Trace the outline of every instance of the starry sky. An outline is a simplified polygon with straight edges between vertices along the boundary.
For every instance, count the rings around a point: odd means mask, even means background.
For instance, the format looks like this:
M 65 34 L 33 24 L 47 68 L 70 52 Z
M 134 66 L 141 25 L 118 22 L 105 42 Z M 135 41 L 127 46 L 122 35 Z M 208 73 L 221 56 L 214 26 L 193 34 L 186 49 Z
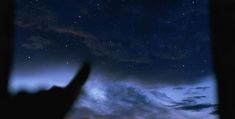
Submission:
M 58 0 L 54 1 L 42 0 L 16 0 L 15 37 L 15 49 L 14 66 L 12 75 L 11 86 L 12 94 L 22 90 L 26 90 L 30 92 L 36 92 L 42 89 L 48 89 L 54 85 L 63 87 L 70 81 L 83 62 L 87 61 L 91 62 L 93 70 L 88 81 L 84 87 L 82 93 L 66 119 L 75 119 L 79 118 L 84 119 L 150 119 L 196 119 L 200 118 L 207 119 L 217 119 L 217 106 L 216 83 L 213 72 L 211 58 L 208 5 L 208 0 L 95 0 Z

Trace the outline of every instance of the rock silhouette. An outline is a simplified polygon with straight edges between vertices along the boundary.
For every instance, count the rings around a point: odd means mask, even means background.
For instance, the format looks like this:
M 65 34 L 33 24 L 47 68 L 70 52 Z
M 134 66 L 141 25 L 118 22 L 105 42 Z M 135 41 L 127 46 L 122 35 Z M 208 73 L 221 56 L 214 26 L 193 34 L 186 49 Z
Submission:
M 14 33 L 13 27 L 14 5 L 14 0 L 5 0 L 1 1 L 0 8 L 0 14 L 2 15 L 0 19 L 0 119 L 59 119 L 63 119 L 66 115 L 72 105 L 77 97 L 83 85 L 86 81 L 89 75 L 91 69 L 89 64 L 85 63 L 82 67 L 79 73 L 77 73 L 73 80 L 69 83 L 67 87 L 63 88 L 58 87 L 54 87 L 49 90 L 45 91 L 41 91 L 35 94 L 31 94 L 26 92 L 22 92 L 15 96 L 12 96 L 8 91 L 8 87 L 9 77 L 11 69 L 12 54 L 12 50 L 13 50 L 11 46 Z

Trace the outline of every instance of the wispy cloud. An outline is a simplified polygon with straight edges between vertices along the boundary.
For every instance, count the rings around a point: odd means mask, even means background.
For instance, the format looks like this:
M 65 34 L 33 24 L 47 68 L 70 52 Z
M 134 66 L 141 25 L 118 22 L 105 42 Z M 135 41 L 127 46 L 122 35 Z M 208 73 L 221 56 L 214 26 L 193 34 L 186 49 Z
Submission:
M 210 116 L 209 112 L 203 110 L 214 106 L 215 105 L 203 104 L 196 104 L 190 103 L 192 104 L 186 103 L 178 104 L 178 106 L 172 106 L 174 103 L 174 99 L 168 97 L 167 92 L 161 92 L 156 89 L 147 89 L 140 84 L 138 85 L 134 85 L 130 82 L 120 83 L 122 82 L 115 82 L 115 83 L 107 81 L 103 81 L 91 80 L 85 87 L 84 91 L 84 95 L 82 95 L 79 103 L 73 111 L 73 115 L 70 115 L 68 119 L 84 118 L 93 119 L 139 119 L 137 118 L 144 119 L 153 119 L 157 118 L 162 119 L 196 119 L 201 116 Z M 201 112 L 195 112 L 190 113 L 185 113 L 189 110 L 196 110 Z M 200 115 L 193 115 L 197 113 Z
M 177 87 L 172 89 L 179 90 L 183 90 L 187 88 L 184 87 Z
M 200 111 L 204 109 L 211 108 L 213 108 L 217 106 L 218 105 L 212 104 L 195 104 L 197 105 L 192 105 L 182 106 L 175 109 L 183 110 L 187 110 L 196 111 Z
M 196 87 L 195 89 L 204 91 L 210 88 L 211 87 Z
M 202 99 L 207 97 L 205 96 L 194 96 L 189 98 L 198 99 Z
M 22 44 L 22 47 L 27 49 L 34 50 L 40 50 L 45 48 L 52 44 L 52 42 L 51 41 L 46 39 L 39 36 L 30 36 L 32 37 L 28 38 L 26 43 Z
M 59 33 L 63 33 L 68 34 L 79 37 L 87 39 L 96 39 L 96 37 L 92 35 L 79 30 L 76 30 L 72 28 L 68 28 L 59 26 L 51 26 L 50 29 L 51 31 Z
M 215 109 L 214 111 L 209 114 L 215 115 L 218 115 L 219 113 L 218 109 Z

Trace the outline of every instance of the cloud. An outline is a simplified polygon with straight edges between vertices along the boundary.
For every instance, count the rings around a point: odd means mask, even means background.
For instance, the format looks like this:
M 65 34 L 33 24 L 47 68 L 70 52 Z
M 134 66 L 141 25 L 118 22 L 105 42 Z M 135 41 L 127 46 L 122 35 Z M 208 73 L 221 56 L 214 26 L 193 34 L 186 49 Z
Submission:
M 211 87 L 196 87 L 195 89 L 204 91 L 210 88 Z
M 31 27 L 37 24 L 36 22 L 25 22 L 20 20 L 16 20 L 18 21 L 15 21 L 16 26 L 23 28 Z
M 107 55 L 111 54 L 109 51 L 108 47 L 107 49 L 107 43 L 100 41 L 93 35 L 84 31 L 78 29 L 78 28 L 66 26 L 59 25 L 56 18 L 52 12 L 44 8 L 42 8 L 36 10 L 38 14 L 26 14 L 25 12 L 21 11 L 17 12 L 17 16 L 15 22 L 16 26 L 20 28 L 29 29 L 39 30 L 44 32 L 47 33 L 55 33 L 71 35 L 72 36 L 79 40 L 86 46 L 96 55 L 107 54 Z M 24 44 L 24 47 L 31 49 L 33 48 L 32 45 L 26 44 Z
M 180 101 L 182 102 L 175 102 L 175 106 L 186 106 L 191 105 L 189 106 L 193 105 L 198 104 L 198 100 L 204 98 L 206 98 L 206 96 L 194 96 L 190 97 L 187 97 L 182 100 Z
M 17 12 L 17 15 L 15 23 L 17 27 L 22 28 L 33 29 L 40 30 L 47 33 L 53 33 L 66 34 L 74 37 L 90 49 L 91 53 L 95 56 L 98 62 L 103 62 L 105 58 L 105 63 L 125 63 L 144 64 L 148 64 L 154 61 L 150 58 L 143 57 L 143 55 L 133 56 L 131 56 L 124 52 L 122 51 L 128 51 L 128 49 L 123 49 L 123 47 L 118 43 L 110 41 L 112 40 L 106 39 L 101 39 L 91 33 L 85 31 L 73 26 L 63 26 L 57 23 L 57 21 L 56 17 L 53 13 L 53 12 L 45 8 L 38 8 L 40 9 L 36 9 L 37 13 L 38 14 L 25 14 L 28 12 L 25 12 L 21 11 Z
M 194 97 L 190 97 L 188 98 L 199 99 L 206 98 L 206 96 L 192 96 Z
M 184 87 L 178 87 L 174 88 L 174 90 L 183 90 L 187 88 Z
M 51 20 L 53 19 L 49 17 L 51 16 L 44 15 L 40 16 L 36 21 L 34 17 L 34 20 L 31 19 L 32 16 L 28 18 L 29 17 L 27 17 L 23 19 L 17 19 L 15 22 L 16 26 L 23 28 L 30 28 L 40 30 L 44 30 L 42 31 L 49 32 L 62 33 L 71 35 L 77 37 L 82 38 L 84 40 L 89 40 L 96 39 L 96 37 L 90 34 L 80 30 L 70 27 L 66 27 L 58 25 L 55 20 Z
M 214 104 L 195 104 L 197 105 L 192 105 L 182 106 L 175 109 L 184 110 L 197 111 L 201 111 L 201 110 L 209 108 L 210 108 L 218 106 Z
M 185 99 L 181 101 L 184 102 L 180 104 L 196 104 L 196 101 L 192 99 Z
M 16 14 L 15 25 L 20 28 L 30 28 L 42 30 L 46 30 L 48 26 L 54 25 L 56 22 L 56 18 L 53 12 L 52 12 L 46 8 L 42 6 L 38 6 L 37 8 L 33 7 L 29 13 L 26 9 L 25 11 L 24 8 L 17 10 Z M 35 12 L 33 15 L 33 13 L 30 12 L 34 12 Z
M 206 98 L 206 96 L 191 96 L 193 97 L 188 97 L 182 101 L 195 102 L 195 104 L 197 100 Z
M 215 110 L 209 114 L 215 115 L 218 115 L 219 113 L 218 109 Z
M 29 12 L 22 11 L 18 11 L 17 10 L 15 23 L 17 27 L 24 28 L 28 28 L 40 30 L 47 32 L 51 32 L 68 34 L 81 38 L 85 38 L 82 40 L 87 40 L 87 39 L 91 40 L 92 39 L 97 39 L 92 35 L 90 34 L 80 30 L 76 29 L 72 27 L 64 26 L 62 26 L 57 23 L 57 19 L 55 14 L 50 10 L 44 7 L 39 7 L 37 8 L 33 8 L 33 12 L 34 11 L 37 13 L 35 14 L 30 14 L 32 13 L 26 14 Z
M 112 41 L 108 40 L 104 40 L 100 39 L 94 35 L 91 34 L 84 31 L 79 30 L 75 28 L 69 27 L 56 26 L 52 26 L 48 28 L 50 29 L 50 31 L 58 33 L 62 33 L 70 35 L 75 37 L 79 40 L 92 51 L 90 52 L 97 57 L 98 57 L 97 60 L 102 60 L 105 58 L 106 60 L 112 61 L 112 63 L 124 63 L 143 64 L 149 64 L 153 62 L 152 58 L 140 56 L 135 57 L 127 55 L 124 53 L 120 53 L 119 50 L 123 50 L 121 45 Z M 108 63 L 107 61 L 105 62 Z M 122 52 L 124 51 L 120 51 Z
M 106 41 L 98 39 L 96 36 L 86 32 L 78 29 L 76 28 L 71 27 L 67 27 L 56 25 L 55 26 L 51 26 L 49 27 L 49 31 L 57 33 L 61 33 L 73 36 L 74 37 L 82 43 L 88 48 L 89 48 L 92 54 L 99 57 L 109 56 L 113 54 L 112 49 L 111 50 L 108 44 L 110 44 Z
M 204 87 L 201 87 L 189 88 L 186 92 L 185 94 L 193 95 L 197 95 L 201 93 L 202 92 L 206 91 L 208 89 L 212 87 L 206 87 L 208 86 Z M 200 96 L 196 96 L 193 98 L 203 98 L 203 95 L 202 97 Z
M 189 98 L 199 98 L 197 99 L 202 98 L 206 98 L 206 96 L 203 96 L 198 93 L 201 93 L 205 91 L 210 88 L 212 87 L 206 87 L 208 86 L 204 87 L 203 88 L 202 90 L 200 86 L 200 90 L 198 87 L 193 88 L 191 87 L 177 87 L 173 88 L 173 90 L 180 91 L 184 91 L 186 95 L 187 94 L 191 94 L 195 96 Z M 202 82 L 207 81 L 214 81 L 210 79 L 208 80 L 209 79 L 204 79 Z M 197 95 L 198 94 L 200 95 Z
M 136 84 L 133 82 L 118 82 L 99 80 L 100 81 L 92 79 L 84 87 L 84 91 L 80 98 L 79 102 L 78 102 L 67 119 L 85 118 L 94 119 L 152 119 L 156 118 L 161 119 L 196 119 L 200 116 L 191 115 L 184 112 L 184 110 L 175 109 L 175 107 L 170 105 L 174 104 L 174 100 L 172 98 L 168 97 L 167 92 L 160 92 L 156 89 L 149 89 L 145 87 L 140 84 Z M 207 116 L 207 113 L 203 114 Z
M 22 44 L 22 47 L 30 50 L 40 50 L 45 48 L 52 44 L 53 43 L 49 40 L 43 38 L 39 36 L 31 36 L 31 37 L 27 39 L 27 43 Z
M 96 39 L 96 37 L 92 35 L 79 30 L 76 30 L 72 28 L 68 28 L 59 26 L 51 26 L 50 29 L 54 32 L 61 33 L 70 34 L 74 36 L 81 37 L 82 38 L 91 40 L 92 39 Z
M 15 23 L 17 27 L 27 29 L 34 29 L 42 31 L 48 33 L 60 33 L 70 35 L 74 37 L 78 40 L 79 40 L 92 51 L 93 54 L 99 56 L 104 56 L 102 55 L 109 56 L 111 53 L 109 47 L 106 46 L 108 46 L 108 42 L 100 40 L 95 36 L 82 30 L 80 30 L 77 28 L 69 26 L 63 26 L 58 24 L 57 21 L 56 16 L 51 11 L 46 9 L 47 8 L 41 8 L 34 11 L 37 11 L 37 14 L 25 14 L 28 12 L 18 11 L 17 13 Z M 28 45 L 24 45 L 25 47 L 29 47 Z
M 155 110 L 157 112 L 152 112 L 152 110 L 142 110 L 142 111 L 134 109 L 130 110 L 125 110 L 125 113 L 121 113 L 121 114 L 117 112 L 117 113 L 110 114 L 106 115 L 102 115 L 94 112 L 90 109 L 82 108 L 76 108 L 78 109 L 74 109 L 73 113 L 75 114 L 73 115 L 71 115 L 66 118 L 67 119 L 157 119 L 189 119 L 187 118 L 193 119 L 197 119 L 192 117 L 191 118 L 187 116 L 180 116 L 180 113 L 176 114 L 177 113 L 168 113 L 167 111 L 163 111 Z
M 181 96 L 174 95 L 173 97 L 170 93 L 175 93 L 175 90 L 172 91 L 174 92 L 161 90 L 159 88 L 153 87 L 151 88 L 141 84 L 131 81 L 124 81 L 116 80 L 118 81 L 108 80 L 104 79 L 110 77 L 102 76 L 100 74 L 96 75 L 91 75 L 90 80 L 85 84 L 83 88 L 83 92 L 80 96 L 79 101 L 74 106 L 75 109 L 71 112 L 72 114 L 66 119 L 82 119 L 86 117 L 90 119 L 136 119 L 140 118 L 147 119 L 153 119 L 157 118 L 162 119 L 198 119 L 199 117 L 198 115 L 194 115 L 195 113 L 199 113 L 204 116 L 209 116 L 207 110 L 203 110 L 199 112 L 195 112 L 187 114 L 187 110 L 175 109 L 177 107 L 191 106 L 197 104 L 190 104 L 185 102 L 176 106 L 174 106 L 175 99 L 178 99 L 179 97 L 183 98 L 184 97 L 183 93 Z M 44 81 L 48 84 L 50 78 Z M 65 78 L 62 77 L 62 82 L 66 81 Z M 36 83 L 38 79 L 35 79 L 32 83 Z M 34 87 L 39 87 L 35 85 L 31 85 Z M 21 83 L 25 85 L 25 81 Z M 64 85 L 67 83 L 60 83 Z M 55 84 L 54 82 L 49 85 Z M 27 80 L 26 83 L 30 83 Z M 173 89 L 171 86 L 169 89 Z M 207 119 L 212 119 L 211 117 Z
M 32 13 L 24 10 L 17 13 L 16 21 L 15 23 L 17 27 L 24 29 L 31 29 L 50 35 L 61 34 L 65 36 L 72 36 L 74 40 L 78 40 L 79 44 L 84 46 L 88 49 L 85 53 L 81 50 L 79 51 L 90 55 L 78 56 L 83 54 L 81 53 L 77 53 L 72 56 L 76 57 L 93 60 L 94 64 L 105 72 L 110 73 L 116 73 L 117 75 L 132 76 L 141 77 L 138 80 L 144 83 L 155 84 L 157 83 L 172 84 L 176 85 L 185 83 L 186 84 L 192 83 L 199 82 L 198 77 L 205 74 L 197 71 L 201 68 L 196 66 L 204 66 L 202 65 L 185 65 L 190 70 L 178 69 L 182 67 L 180 66 L 172 67 L 176 64 L 181 63 L 180 61 L 192 55 L 192 52 L 186 49 L 182 49 L 179 45 L 174 46 L 170 40 L 169 43 L 165 40 L 157 41 L 162 37 L 156 38 L 150 44 L 151 47 L 145 47 L 145 41 L 137 42 L 139 38 L 137 36 L 127 35 L 132 41 L 121 35 L 119 36 L 114 35 L 108 31 L 106 32 L 107 36 L 102 36 L 102 33 L 106 31 L 99 31 L 94 33 L 84 30 L 78 26 L 79 24 L 72 26 L 71 24 L 63 23 L 58 23 L 57 17 L 54 13 L 46 8 L 41 8 L 34 10 L 34 8 Z M 22 46 L 28 49 L 39 49 L 44 48 L 42 44 L 35 43 L 33 44 L 27 43 Z M 120 77 L 121 81 L 124 78 Z M 64 38 L 68 40 L 68 37 Z M 75 47 L 78 49 L 80 47 Z

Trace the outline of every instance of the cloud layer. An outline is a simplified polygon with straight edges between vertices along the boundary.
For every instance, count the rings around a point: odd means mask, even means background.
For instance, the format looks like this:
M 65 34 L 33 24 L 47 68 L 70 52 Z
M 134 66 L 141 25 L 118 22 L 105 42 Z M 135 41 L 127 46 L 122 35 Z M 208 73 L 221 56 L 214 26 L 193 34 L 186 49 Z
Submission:
M 197 96 L 191 97 L 194 101 L 194 103 L 178 100 L 177 98 L 185 99 L 190 97 L 190 95 L 180 96 L 171 96 L 170 91 L 165 91 L 160 88 L 149 88 L 137 83 L 131 82 L 118 82 L 106 81 L 101 79 L 96 77 L 97 78 L 93 78 L 85 85 L 83 94 L 81 95 L 80 99 L 77 104 L 71 112 L 71 114 L 68 119 L 84 118 L 93 119 L 121 119 L 119 118 L 128 119 L 144 119 L 148 118 L 153 119 L 157 118 L 158 119 L 196 119 L 200 118 L 211 119 L 215 119 L 217 116 L 211 113 L 216 110 L 216 104 L 206 103 L 209 101 L 200 101 L 201 98 L 211 98 L 209 97 Z M 169 87 L 173 91 L 175 87 Z M 180 93 L 184 93 L 186 91 L 179 91 Z M 202 92 L 201 92 L 201 94 L 207 94 Z M 211 83 L 207 85 L 212 85 Z M 185 88 L 188 89 L 188 87 Z

